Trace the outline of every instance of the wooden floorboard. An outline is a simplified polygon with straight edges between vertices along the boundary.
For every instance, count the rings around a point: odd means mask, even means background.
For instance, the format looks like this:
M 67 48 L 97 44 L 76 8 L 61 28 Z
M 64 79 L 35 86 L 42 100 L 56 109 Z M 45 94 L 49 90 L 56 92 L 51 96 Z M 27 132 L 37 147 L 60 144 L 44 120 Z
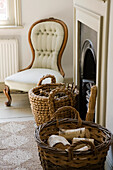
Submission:
M 11 120 L 24 119 L 22 120 L 29 119 L 33 119 L 32 111 L 31 110 L 29 101 L 28 96 L 27 92 L 26 94 L 23 93 L 11 94 L 12 98 L 12 103 L 11 107 L 6 107 L 4 103 L 6 102 L 4 101 L 8 101 L 7 100 L 4 94 L 2 93 L 0 93 L 0 122 Z

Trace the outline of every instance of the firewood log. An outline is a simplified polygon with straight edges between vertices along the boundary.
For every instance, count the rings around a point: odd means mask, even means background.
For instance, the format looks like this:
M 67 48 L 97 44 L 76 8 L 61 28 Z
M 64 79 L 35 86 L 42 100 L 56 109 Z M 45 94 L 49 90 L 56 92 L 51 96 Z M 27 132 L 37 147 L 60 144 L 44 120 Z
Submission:
M 60 129 L 59 131 L 59 135 L 64 137 L 69 140 L 71 140 L 75 137 L 80 138 L 85 138 L 83 137 L 90 138 L 90 134 L 88 129 L 83 128 L 79 128 L 77 129 Z
M 80 140 L 85 141 L 89 141 L 93 143 L 94 145 L 94 139 L 82 138 L 76 138 L 74 137 L 72 141 L 72 143 L 76 143 L 78 141 L 82 141 Z M 87 149 L 86 148 L 85 146 L 87 145 L 84 144 L 80 144 L 82 145 L 79 145 L 75 148 L 78 149 L 83 148 L 84 151 L 86 149 L 87 150 L 89 147 L 87 147 Z M 84 148 L 84 147 L 85 147 L 85 148 Z
M 48 143 L 50 147 L 54 147 L 65 150 L 66 149 L 70 146 L 70 144 L 64 137 L 56 135 L 51 135 L 48 139 Z
M 91 91 L 91 93 L 88 106 L 88 110 L 86 116 L 86 121 L 93 121 L 94 117 L 95 107 L 96 101 L 97 91 L 97 87 L 96 86 L 92 86 Z
M 82 147 L 76 150 L 77 151 L 86 151 L 90 148 L 87 146 L 83 146 L 85 147 Z

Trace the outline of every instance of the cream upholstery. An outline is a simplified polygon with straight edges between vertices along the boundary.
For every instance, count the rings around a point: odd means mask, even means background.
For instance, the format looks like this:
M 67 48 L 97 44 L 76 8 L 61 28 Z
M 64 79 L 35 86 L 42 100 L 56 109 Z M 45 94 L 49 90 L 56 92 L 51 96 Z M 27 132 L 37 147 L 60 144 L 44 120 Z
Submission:
M 32 88 L 36 86 L 40 79 L 41 78 L 45 75 L 50 74 L 55 76 L 56 78 L 56 82 L 58 83 L 63 82 L 64 76 L 65 74 L 62 68 L 61 63 L 61 58 L 67 42 L 67 39 L 68 33 L 66 24 L 62 21 L 57 19 L 51 18 L 47 19 L 40 20 L 32 24 L 28 34 L 28 39 L 32 53 L 32 61 L 30 65 L 26 68 L 15 74 L 10 76 L 5 79 L 5 87 L 4 92 L 8 99 L 8 101 L 6 105 L 9 106 L 11 105 L 11 99 L 10 92 L 9 88 L 15 90 L 29 91 Z M 50 83 L 50 79 L 49 78 L 42 82 L 46 83 Z
M 59 84 L 59 82 L 63 82 L 63 78 L 59 72 L 53 70 L 47 69 L 40 69 L 32 68 L 34 69 L 30 69 L 20 72 L 19 72 L 10 76 L 6 78 L 5 83 L 12 89 L 20 90 L 24 91 L 28 91 L 32 88 L 36 86 L 40 79 L 40 76 L 48 74 L 54 75 L 56 78 L 56 80 Z M 51 79 L 49 78 L 47 79 L 46 79 L 42 82 L 45 83 L 50 83 L 51 81 Z
M 40 23 L 34 26 L 31 33 L 31 41 L 35 50 L 35 60 L 32 67 L 35 68 L 47 68 L 52 69 L 58 71 L 57 60 L 58 53 L 62 44 L 63 39 L 64 35 L 63 27 L 58 23 L 52 22 L 46 22 L 44 23 Z

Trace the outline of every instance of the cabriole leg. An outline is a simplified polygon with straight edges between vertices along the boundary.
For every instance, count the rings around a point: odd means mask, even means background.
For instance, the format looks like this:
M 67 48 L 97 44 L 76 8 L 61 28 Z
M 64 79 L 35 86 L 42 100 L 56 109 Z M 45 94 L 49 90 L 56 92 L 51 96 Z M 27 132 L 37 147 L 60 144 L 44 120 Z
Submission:
M 11 106 L 11 103 L 12 99 L 10 93 L 10 89 L 6 84 L 5 87 L 3 91 L 6 96 L 8 100 L 9 101 L 5 102 L 6 107 L 7 106 Z

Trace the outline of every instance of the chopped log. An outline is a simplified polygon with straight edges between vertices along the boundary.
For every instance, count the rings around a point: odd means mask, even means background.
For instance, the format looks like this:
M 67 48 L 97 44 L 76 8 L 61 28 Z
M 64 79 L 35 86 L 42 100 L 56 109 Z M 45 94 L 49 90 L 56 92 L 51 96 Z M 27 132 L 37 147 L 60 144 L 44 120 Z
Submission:
M 86 151 L 90 148 L 87 146 L 83 146 L 85 147 L 82 147 L 76 150 L 77 151 Z
M 82 140 L 82 141 L 89 141 L 92 142 L 94 144 L 94 139 L 88 139 L 88 138 L 75 138 L 75 137 L 73 138 L 72 143 L 76 143 L 77 141 L 81 141 Z M 80 148 L 83 148 L 84 151 L 86 148 L 83 147 L 87 146 L 85 144 L 81 144 L 76 147 L 76 149 L 80 149 Z M 88 148 L 88 147 L 87 148 Z
M 64 137 L 69 140 L 72 140 L 74 137 L 79 138 L 84 138 L 85 137 L 90 138 L 90 134 L 88 130 L 88 129 L 83 128 L 80 128 L 76 129 L 60 129 L 59 131 L 59 135 Z
M 95 107 L 97 92 L 97 87 L 96 86 L 92 86 L 91 89 L 91 94 L 89 100 L 88 110 L 86 116 L 86 121 L 93 121 L 94 117 Z
M 82 138 L 76 138 L 74 137 L 72 141 L 72 143 L 74 143 L 81 140 L 86 140 L 92 142 L 94 145 L 94 139 Z
M 54 147 L 65 150 L 66 149 L 70 146 L 70 144 L 64 137 L 56 135 L 51 135 L 48 139 L 48 143 L 50 147 Z

